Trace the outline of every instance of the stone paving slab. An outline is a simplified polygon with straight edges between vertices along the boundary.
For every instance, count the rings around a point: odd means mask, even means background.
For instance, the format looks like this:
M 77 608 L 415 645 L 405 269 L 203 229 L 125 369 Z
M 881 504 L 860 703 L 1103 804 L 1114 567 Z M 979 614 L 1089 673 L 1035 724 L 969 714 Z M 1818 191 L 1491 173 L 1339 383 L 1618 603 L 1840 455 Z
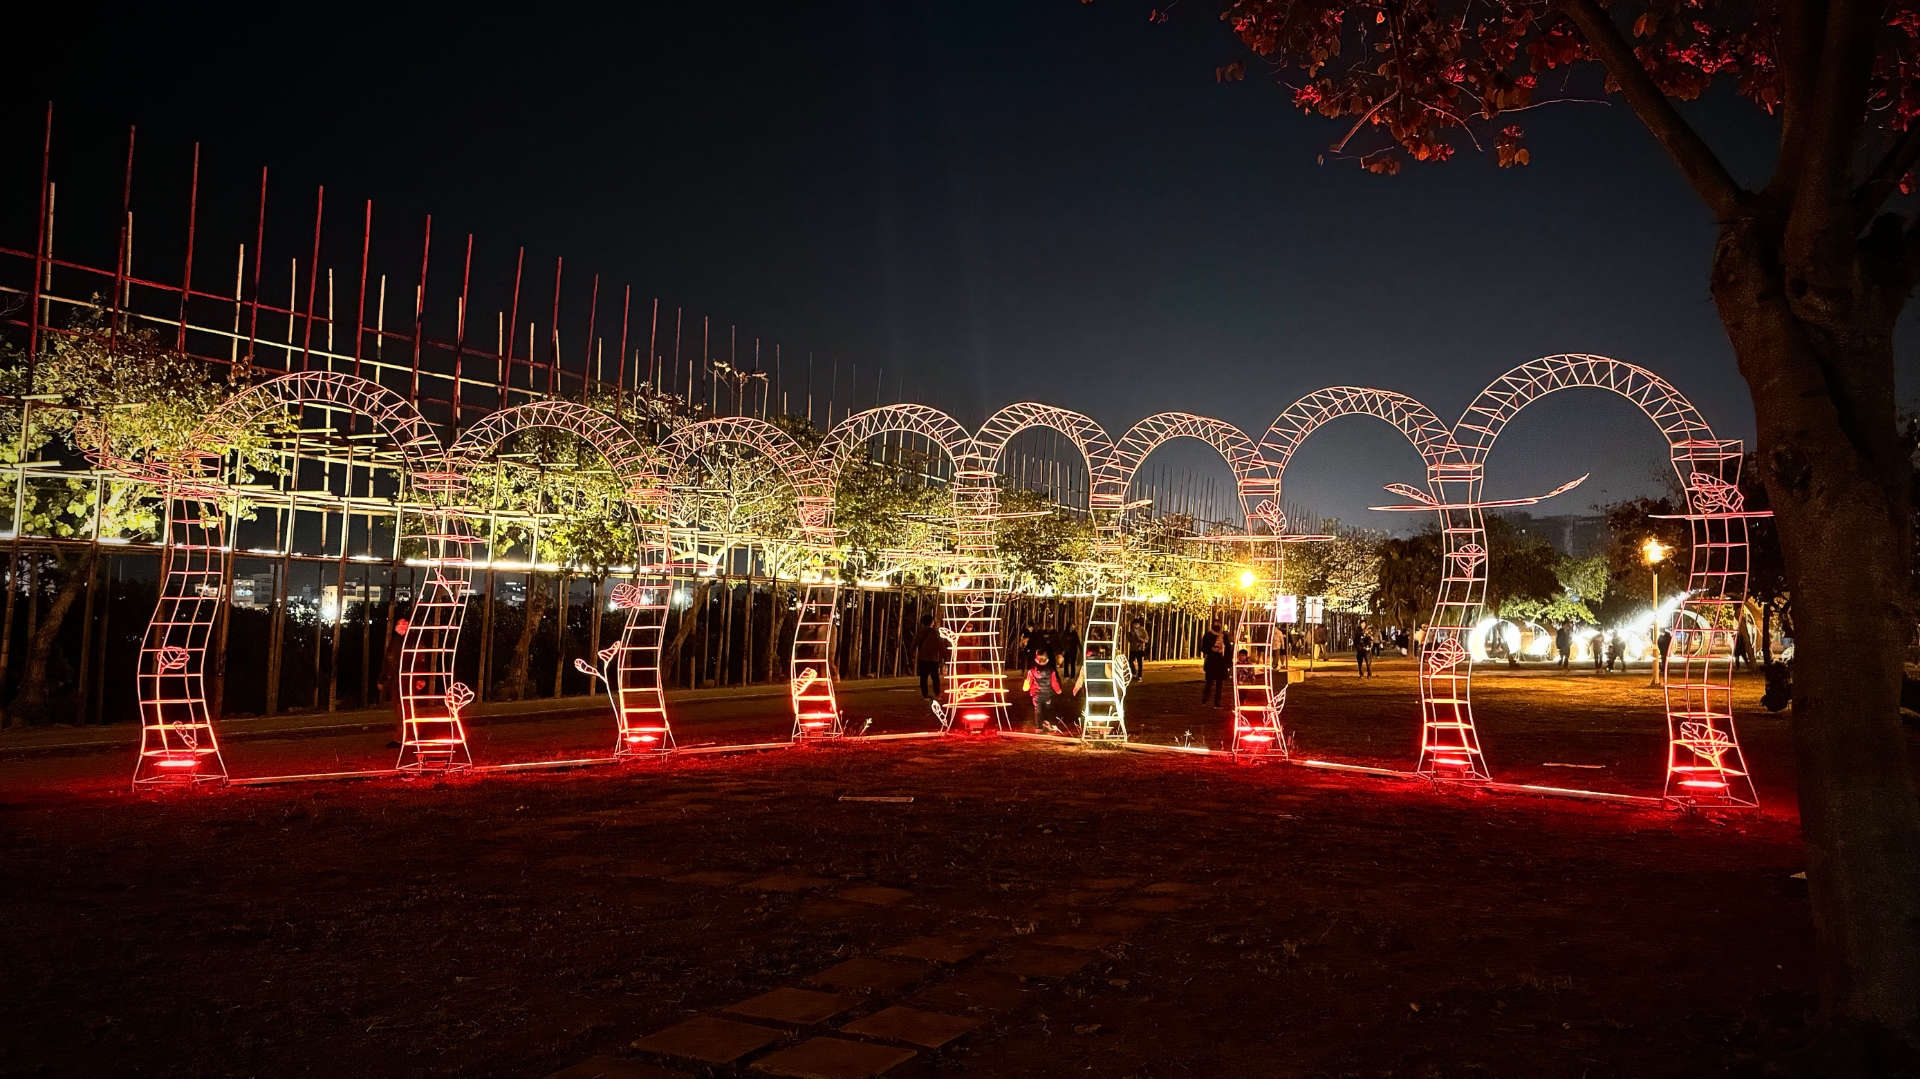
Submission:
M 646 1051 L 718 1064 L 732 1062 L 785 1036 L 782 1030 L 711 1016 L 697 1016 L 639 1040 L 634 1047 Z
M 973 956 L 985 949 L 995 938 L 986 934 L 953 934 L 953 935 L 921 937 L 886 950 L 884 954 L 943 963 L 957 963 Z
M 735 885 L 750 878 L 753 874 L 733 871 L 710 870 L 684 874 L 668 878 L 674 883 L 702 885 L 723 887 Z
M 741 886 L 746 888 L 776 892 L 796 892 L 812 890 L 826 887 L 836 883 L 833 879 L 799 874 L 777 873 L 744 882 Z
M 859 916 L 870 916 L 875 912 L 872 906 L 832 898 L 812 897 L 803 901 L 797 910 L 801 916 L 814 919 L 825 919 L 848 918 Z
M 1187 908 L 1192 902 L 1186 898 L 1176 896 L 1161 895 L 1137 898 L 1126 901 L 1121 905 L 1129 909 L 1151 913 L 1169 913 Z
M 908 960 L 863 956 L 849 959 L 807 979 L 813 983 L 836 988 L 888 994 L 897 991 L 924 977 L 932 968 L 930 964 Z
M 914 1050 L 831 1037 L 816 1037 L 758 1060 L 752 1066 L 757 1070 L 798 1079 L 870 1079 L 915 1056 Z
M 822 1022 L 858 1004 L 862 998 L 851 994 L 832 993 L 793 987 L 783 987 L 759 995 L 724 1009 L 734 1014 L 803 1026 Z
M 838 898 L 878 906 L 890 906 L 912 897 L 913 893 L 903 889 L 874 885 L 863 885 L 842 890 L 836 894 Z
M 991 968 L 1029 977 L 1042 978 L 1065 978 L 1082 970 L 1092 961 L 1092 957 L 1084 952 L 1028 945 L 1010 948 L 989 958 L 986 963 Z
M 1113 934 L 1080 932 L 1068 932 L 1034 938 L 1036 943 L 1057 947 L 1083 951 L 1101 951 L 1120 943 L 1121 938 Z
M 1009 1011 L 1024 1005 L 1029 995 L 1029 990 L 1019 977 L 1012 974 L 981 970 L 970 970 L 927 987 L 910 1000 L 916 1003 L 922 1003 L 941 1008 L 995 1012 Z
M 685 1079 L 685 1073 L 673 1071 L 645 1061 L 606 1056 L 596 1056 L 551 1074 L 545 1079 Z
M 848 1024 L 842 1028 L 846 1032 L 879 1039 L 904 1042 L 928 1048 L 937 1048 L 982 1025 L 983 1020 L 971 1017 L 936 1012 L 901 1006 L 893 1006 Z

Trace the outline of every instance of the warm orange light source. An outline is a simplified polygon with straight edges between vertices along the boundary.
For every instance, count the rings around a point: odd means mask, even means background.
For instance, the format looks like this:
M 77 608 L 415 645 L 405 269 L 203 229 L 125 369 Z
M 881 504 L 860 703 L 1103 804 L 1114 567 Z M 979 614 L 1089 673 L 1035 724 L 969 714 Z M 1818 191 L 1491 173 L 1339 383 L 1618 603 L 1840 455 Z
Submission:
M 1242 588 L 1251 588 L 1255 583 L 1257 579 L 1255 572 L 1251 569 L 1243 569 L 1239 576 L 1239 583 Z
M 1643 556 L 1649 564 L 1657 564 L 1663 560 L 1670 549 L 1662 544 L 1655 538 L 1649 538 L 1642 547 Z

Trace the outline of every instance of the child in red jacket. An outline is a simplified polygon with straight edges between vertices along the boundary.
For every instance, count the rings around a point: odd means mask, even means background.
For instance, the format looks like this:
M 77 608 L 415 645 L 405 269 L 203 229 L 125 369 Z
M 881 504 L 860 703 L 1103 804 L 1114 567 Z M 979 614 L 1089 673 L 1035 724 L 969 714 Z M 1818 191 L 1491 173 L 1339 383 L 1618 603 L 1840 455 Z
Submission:
M 1061 733 L 1054 722 L 1054 713 L 1056 696 L 1064 693 L 1064 688 L 1054 667 L 1049 652 L 1043 648 L 1035 651 L 1031 666 L 1027 671 L 1024 686 L 1032 699 L 1037 729 L 1043 733 Z

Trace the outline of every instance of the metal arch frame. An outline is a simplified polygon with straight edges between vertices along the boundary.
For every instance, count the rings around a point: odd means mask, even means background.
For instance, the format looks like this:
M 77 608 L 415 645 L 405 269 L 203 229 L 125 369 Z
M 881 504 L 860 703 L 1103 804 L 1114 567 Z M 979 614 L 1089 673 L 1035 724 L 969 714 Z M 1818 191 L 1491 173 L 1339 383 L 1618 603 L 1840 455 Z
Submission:
M 635 529 L 634 580 L 611 588 L 612 601 L 627 613 L 618 642 L 596 656 L 598 676 L 605 681 L 616 724 L 613 755 L 619 759 L 649 757 L 672 750 L 674 743 L 660 668 L 660 653 L 669 591 L 663 485 L 647 449 L 613 416 L 580 403 L 543 399 L 492 412 L 464 431 L 447 453 L 449 460 L 459 472 L 468 473 L 510 436 L 534 430 L 553 430 L 571 434 L 594 448 L 623 486 Z
M 1456 642 L 1478 619 L 1485 591 L 1484 521 L 1479 504 L 1484 462 L 1506 424 L 1532 402 L 1562 389 L 1585 388 L 1608 390 L 1632 402 L 1654 422 L 1668 442 L 1670 459 L 1687 495 L 1693 546 L 1688 592 L 1670 624 L 1674 651 L 1683 661 L 1680 681 L 1664 680 L 1668 741 L 1665 799 L 1676 804 L 1752 808 L 1759 802 L 1735 732 L 1732 710 L 1732 644 L 1748 585 L 1748 520 L 1762 514 L 1746 511 L 1738 489 L 1742 442 L 1718 439 L 1694 405 L 1666 380 L 1644 367 L 1593 354 L 1556 354 L 1519 364 L 1490 383 L 1464 412 L 1452 431 L 1461 454 L 1435 486 L 1446 519 L 1448 569 L 1434 618 Z
M 994 469 L 987 466 L 972 435 L 950 415 L 926 405 L 907 403 L 872 408 L 847 417 L 834 427 L 814 455 L 821 472 L 837 487 L 844 460 L 873 437 L 898 432 L 924 437 L 942 448 L 953 465 L 952 503 L 956 532 L 953 571 L 941 588 L 942 632 L 951 646 L 950 670 L 943 683 L 946 700 L 940 713 L 943 730 L 981 731 L 990 724 L 1001 730 L 1009 726 L 1009 703 L 1003 668 L 997 606 L 1002 581 L 992 530 L 999 511 Z
M 229 777 L 219 750 L 205 691 L 205 656 L 216 620 L 231 595 L 221 517 L 204 504 L 232 492 L 222 472 L 225 448 L 242 427 L 273 409 L 313 404 L 331 406 L 365 416 L 401 450 L 403 481 L 418 489 L 457 492 L 461 480 L 449 471 L 435 471 L 440 441 L 407 399 L 376 383 L 345 373 L 299 372 L 270 379 L 244 390 L 209 418 L 182 459 L 122 469 L 141 478 L 163 477 L 168 518 L 161 592 L 143 639 L 136 680 L 142 715 L 142 742 L 133 777 L 133 787 L 223 782 Z M 436 531 L 426 537 L 432 546 L 429 583 L 420 601 L 435 609 L 411 622 L 402 647 L 402 744 L 398 766 L 401 770 L 449 770 L 472 763 L 459 713 L 473 695 L 453 678 L 452 664 L 467 591 L 466 531 L 456 516 L 443 511 L 430 514 Z
M 997 476 L 1000 459 L 1011 440 L 1023 431 L 1036 428 L 1053 430 L 1066 436 L 1080 453 L 1089 473 L 1089 512 L 1095 528 L 1095 599 L 1082 632 L 1081 668 L 1086 678 L 1086 703 L 1081 725 L 1081 740 L 1088 742 L 1123 742 L 1127 739 L 1122 698 L 1125 684 L 1118 622 L 1104 620 L 1101 599 L 1106 578 L 1119 575 L 1121 496 L 1100 490 L 1100 478 L 1109 470 L 1115 447 L 1102 425 L 1081 413 L 1037 402 L 1021 402 L 998 409 L 982 426 L 974 439 L 985 467 Z M 996 592 L 994 602 L 996 624 L 1006 593 Z
M 746 446 L 772 461 L 794 488 L 798 518 L 809 547 L 822 557 L 829 552 L 835 534 L 832 526 L 833 486 L 817 460 L 808 454 L 788 432 L 765 420 L 749 417 L 721 417 L 694 423 L 674 431 L 661 445 L 662 452 L 675 464 L 688 462 L 710 448 L 725 445 Z M 814 579 L 801 579 L 801 605 L 790 655 L 789 694 L 794 713 L 793 742 L 840 737 L 846 733 L 838 705 L 832 657 L 832 636 L 839 590 L 839 575 L 831 568 Z
M 1363 387 L 1335 386 L 1315 390 L 1292 403 L 1273 420 L 1259 446 L 1271 469 L 1271 487 L 1248 520 L 1265 524 L 1268 535 L 1283 536 L 1287 523 L 1280 509 L 1284 474 L 1299 446 L 1323 425 L 1345 416 L 1370 416 L 1393 426 L 1423 458 L 1430 489 L 1439 501 L 1435 482 L 1460 455 L 1451 430 L 1427 405 L 1404 393 Z M 1419 768 L 1426 773 L 1431 756 L 1438 753 L 1469 761 L 1471 775 L 1487 778 L 1467 692 L 1453 692 L 1450 669 L 1433 670 L 1423 663 L 1419 669 L 1423 725 Z M 1265 563 L 1258 572 L 1275 582 L 1282 580 L 1285 542 L 1256 544 L 1256 563 Z M 1242 626 L 1257 620 L 1263 612 L 1271 624 L 1274 598 L 1272 590 L 1247 594 Z M 1287 697 L 1284 684 L 1273 697 L 1273 723 L 1278 728 Z M 1445 510 L 1441 511 L 1441 528 L 1446 529 Z
M 1242 510 L 1251 528 L 1257 500 L 1273 489 L 1273 469 L 1244 431 L 1225 421 L 1183 412 L 1162 412 L 1138 421 L 1116 441 L 1108 474 L 1096 483 L 1094 496 L 1115 507 L 1124 507 L 1126 493 L 1141 463 L 1160 446 L 1179 438 L 1194 438 L 1218 452 L 1233 476 Z M 1233 754 L 1284 757 L 1288 754 L 1284 733 L 1277 724 L 1269 646 L 1265 640 L 1258 642 L 1259 656 L 1250 646 L 1247 663 L 1233 662 Z M 1096 604 L 1110 607 L 1101 613 L 1118 626 L 1124 619 L 1124 573 L 1116 582 L 1110 599 L 1104 595 Z M 1277 578 L 1256 581 L 1254 589 L 1270 595 L 1277 586 Z M 1124 690 L 1122 686 L 1114 709 L 1124 715 Z

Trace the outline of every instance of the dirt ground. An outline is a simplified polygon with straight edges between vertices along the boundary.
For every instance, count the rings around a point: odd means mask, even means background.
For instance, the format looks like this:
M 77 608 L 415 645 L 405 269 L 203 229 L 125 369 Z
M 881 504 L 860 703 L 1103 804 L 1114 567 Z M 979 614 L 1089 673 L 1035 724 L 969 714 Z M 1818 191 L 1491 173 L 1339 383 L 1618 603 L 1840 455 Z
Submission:
M 127 795 L 125 751 L 0 756 L 0 971 L 0 1075 L 513 1076 L 886 1075 L 1663 1075 L 1808 1073 L 1809 924 L 1783 719 L 1757 711 L 1758 681 L 1742 685 L 1741 732 L 1768 811 L 1723 820 L 1627 806 L 1493 794 L 1293 767 L 990 738 L 872 742 L 556 772 L 235 788 L 156 798 Z M 1484 743 L 1501 779 L 1657 794 L 1665 743 L 1658 697 L 1645 675 L 1562 674 L 1492 671 L 1475 687 Z M 1336 665 L 1294 688 L 1288 712 L 1304 753 L 1407 768 L 1419 737 L 1412 668 L 1400 659 L 1368 683 Z M 236 775 L 300 770 L 330 761 L 387 763 L 381 731 L 234 739 L 227 752 Z M 1217 739 L 1225 718 L 1200 707 L 1193 669 L 1157 670 L 1131 701 L 1136 736 L 1158 742 Z M 600 744 L 605 715 L 484 727 L 475 738 L 482 759 L 528 759 Z M 758 740 L 783 733 L 780 698 L 686 708 L 681 741 Z M 883 730 L 925 726 L 917 692 L 892 688 L 848 692 L 848 713 Z

